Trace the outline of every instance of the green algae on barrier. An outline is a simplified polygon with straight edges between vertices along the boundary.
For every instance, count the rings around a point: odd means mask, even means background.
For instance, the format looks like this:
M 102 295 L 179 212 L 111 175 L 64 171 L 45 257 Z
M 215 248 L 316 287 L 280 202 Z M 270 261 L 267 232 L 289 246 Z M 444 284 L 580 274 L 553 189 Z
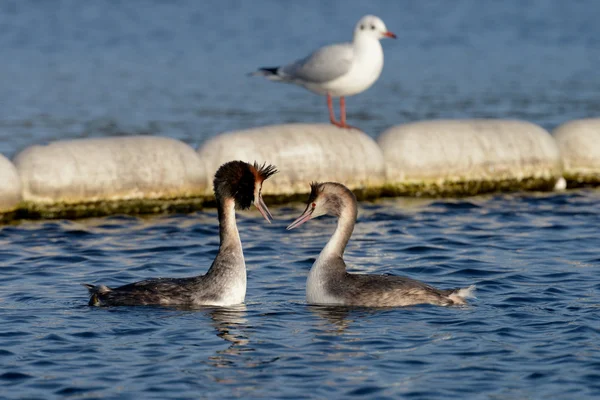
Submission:
M 463 197 L 498 192 L 539 191 L 552 191 L 556 182 L 560 177 L 535 177 L 518 179 L 516 178 L 508 178 L 496 180 L 475 180 L 432 182 L 413 182 L 397 183 L 393 184 L 389 183 L 385 185 L 382 191 L 385 197 L 407 196 L 416 197 Z
M 569 173 L 565 172 L 564 177 L 567 182 L 567 187 L 572 188 L 595 187 L 600 186 L 600 173 Z
M 0 224 L 7 224 L 11 222 L 16 220 L 21 219 L 18 215 L 19 214 L 19 210 L 13 210 L 11 211 L 4 211 L 0 212 Z
M 133 215 L 175 213 L 185 213 L 216 207 L 214 196 L 208 195 L 184 198 L 158 199 L 109 200 L 83 203 L 57 203 L 49 204 L 30 202 L 22 202 L 18 209 L 0 214 L 0 223 L 7 223 L 11 221 L 25 219 L 73 219 L 105 216 L 119 214 Z M 489 180 L 475 180 L 432 182 L 409 182 L 389 183 L 382 186 L 356 188 L 352 190 L 359 201 L 373 200 L 385 197 L 429 197 L 433 198 L 448 197 L 462 197 L 501 192 L 536 191 L 552 191 L 558 177 L 540 177 L 536 178 Z M 305 202 L 309 191 L 304 193 L 264 195 L 265 202 L 270 205 L 278 205 L 296 202 Z M 590 178 L 590 174 L 583 176 L 567 176 L 569 187 L 577 187 L 598 185 L 600 179 Z
M 110 200 L 94 202 L 73 204 L 69 203 L 59 203 L 45 204 L 29 202 L 23 202 L 21 206 L 16 213 L 16 218 L 21 219 L 73 219 L 104 216 L 118 214 L 138 215 L 145 214 L 176 213 L 181 213 L 197 211 L 204 208 L 205 197 L 191 197 L 189 198 L 161 199 L 142 199 L 120 200 Z

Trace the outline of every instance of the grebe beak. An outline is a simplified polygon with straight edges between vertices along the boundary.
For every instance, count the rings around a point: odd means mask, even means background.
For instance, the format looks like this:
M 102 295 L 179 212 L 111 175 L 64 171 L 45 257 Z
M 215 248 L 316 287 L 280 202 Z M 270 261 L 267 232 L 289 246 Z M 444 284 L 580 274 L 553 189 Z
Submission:
M 299 217 L 285 229 L 289 230 L 293 229 L 301 225 L 307 221 L 311 219 L 314 208 L 309 204 L 306 209 L 300 217 Z
M 263 199 L 261 194 L 259 193 L 257 197 L 258 198 L 255 198 L 254 204 L 261 214 L 267 221 L 267 222 L 271 223 L 270 219 L 274 219 Z

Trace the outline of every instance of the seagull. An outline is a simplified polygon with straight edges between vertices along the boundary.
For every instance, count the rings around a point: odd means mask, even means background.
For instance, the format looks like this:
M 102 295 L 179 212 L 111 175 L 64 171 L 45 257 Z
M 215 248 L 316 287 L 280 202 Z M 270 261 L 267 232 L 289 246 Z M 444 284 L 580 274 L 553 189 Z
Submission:
M 314 93 L 327 96 L 327 102 L 331 124 L 343 128 L 353 128 L 346 123 L 345 97 L 355 95 L 368 89 L 380 76 L 384 62 L 383 50 L 379 40 L 385 38 L 396 38 L 395 34 L 389 31 L 381 19 L 372 15 L 366 15 L 360 19 L 356 25 L 352 42 L 328 45 L 317 50 L 304 58 L 283 66 L 261 68 L 251 75 L 264 76 L 269 80 L 300 85 Z M 340 121 L 336 120 L 333 106 L 332 97 L 340 97 Z

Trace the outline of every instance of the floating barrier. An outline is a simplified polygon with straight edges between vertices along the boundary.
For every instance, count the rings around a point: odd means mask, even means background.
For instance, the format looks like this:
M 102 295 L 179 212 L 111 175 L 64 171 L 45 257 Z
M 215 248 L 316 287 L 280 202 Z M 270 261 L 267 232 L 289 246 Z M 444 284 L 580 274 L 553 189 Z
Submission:
M 206 162 L 207 177 L 211 177 L 220 165 L 227 161 L 237 159 L 249 162 L 266 162 L 277 166 L 279 172 L 270 179 L 263 189 L 263 194 L 288 198 L 311 191 L 308 183 L 315 181 L 334 181 L 341 182 L 360 193 L 365 193 L 371 190 L 380 190 L 385 181 L 385 167 L 381 151 L 373 139 L 357 129 L 342 129 L 329 124 L 286 124 L 269 126 L 224 133 L 210 139 L 198 149 L 199 157 Z
M 19 206 L 22 191 L 20 178 L 16 168 L 7 158 L 0 154 L 0 182 L 3 182 L 0 186 L 0 220 L 2 220 L 4 214 L 14 212 Z
M 102 215 L 120 212 L 158 212 L 171 208 L 188 207 L 190 201 L 197 204 L 199 196 L 205 195 L 207 181 L 205 168 L 193 148 L 180 141 L 168 138 L 140 136 L 60 141 L 43 146 L 31 146 L 16 156 L 14 162 L 20 176 L 22 185 L 22 197 L 30 214 L 43 217 L 94 215 Z
M 562 175 L 561 161 L 558 148 L 551 135 L 544 129 L 531 123 L 511 120 L 438 120 L 412 123 L 393 127 L 383 132 L 377 141 L 384 155 L 387 181 L 386 192 L 395 195 L 468 195 L 496 191 L 535 190 L 552 190 Z
M 311 181 L 338 181 L 348 186 L 361 198 L 404 195 L 415 196 L 461 196 L 497 191 L 540 190 L 565 189 L 563 170 L 569 187 L 600 182 L 600 118 L 570 122 L 558 127 L 551 135 L 541 127 L 527 122 L 507 120 L 449 120 L 427 121 L 395 126 L 382 133 L 376 141 L 357 129 L 343 129 L 327 124 L 298 124 L 276 125 L 224 133 L 208 140 L 196 151 L 186 144 L 174 139 L 144 136 L 61 141 L 42 146 L 31 146 L 16 156 L 13 163 L 0 155 L 0 172 L 3 183 L 0 192 L 0 220 L 6 221 L 11 218 L 74 218 L 123 213 L 133 214 L 196 210 L 211 203 L 213 173 L 225 162 L 235 159 L 276 165 L 279 171 L 262 190 L 273 204 L 304 198 Z
M 600 184 L 600 118 L 594 119 L 587 119 L 572 121 L 566 123 L 556 128 L 552 133 L 560 150 L 563 163 L 564 173 L 568 187 L 574 187 L 586 185 L 596 185 Z

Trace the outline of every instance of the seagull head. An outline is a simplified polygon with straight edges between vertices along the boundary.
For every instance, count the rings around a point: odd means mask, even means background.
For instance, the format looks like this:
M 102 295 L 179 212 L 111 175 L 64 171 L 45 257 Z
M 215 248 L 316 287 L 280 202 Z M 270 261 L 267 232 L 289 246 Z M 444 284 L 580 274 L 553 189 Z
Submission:
M 396 38 L 395 34 L 387 30 L 386 26 L 382 20 L 376 16 L 372 15 L 366 15 L 359 20 L 355 28 L 354 35 L 355 38 L 360 37 L 372 37 L 378 40 L 385 38 Z

